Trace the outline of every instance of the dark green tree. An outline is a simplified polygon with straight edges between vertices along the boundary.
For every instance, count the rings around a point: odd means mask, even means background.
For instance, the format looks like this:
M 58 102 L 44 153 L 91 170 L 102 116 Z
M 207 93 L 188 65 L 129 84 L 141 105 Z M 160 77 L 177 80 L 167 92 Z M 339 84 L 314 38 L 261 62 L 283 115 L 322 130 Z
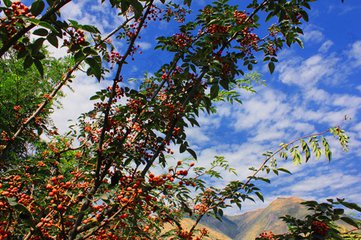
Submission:
M 49 125 L 49 116 L 52 111 L 51 105 L 43 109 L 36 119 L 26 126 L 19 138 L 13 139 L 11 138 L 18 129 L 22 122 L 26 120 L 33 112 L 33 110 L 47 98 L 46 93 L 51 91 L 61 78 L 63 73 L 66 72 L 67 66 L 71 63 L 71 59 L 57 59 L 47 57 L 44 61 L 44 74 L 42 77 L 35 66 L 25 69 L 23 66 L 23 61 L 16 58 L 14 52 L 10 52 L 0 60 L 0 132 L 2 136 L 0 143 L 0 168 L 7 167 L 26 157 L 35 150 L 35 143 L 40 140 L 40 135 Z M 61 97 L 60 93 L 57 97 Z M 55 99 L 48 99 L 54 101 Z

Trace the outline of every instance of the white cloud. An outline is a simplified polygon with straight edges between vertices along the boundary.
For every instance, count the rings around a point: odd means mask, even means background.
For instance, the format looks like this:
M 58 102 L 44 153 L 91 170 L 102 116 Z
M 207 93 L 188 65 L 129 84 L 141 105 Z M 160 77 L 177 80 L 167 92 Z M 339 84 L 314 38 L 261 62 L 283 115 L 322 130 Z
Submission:
M 81 73 L 77 72 L 76 77 L 70 85 L 73 90 L 72 92 L 69 88 L 64 88 L 65 97 L 60 100 L 63 108 L 55 110 L 53 114 L 50 116 L 53 120 L 55 125 L 59 130 L 60 133 L 64 133 L 69 130 L 68 126 L 71 125 L 69 121 L 70 120 L 74 122 L 81 114 L 90 110 L 93 108 L 93 102 L 88 99 L 95 94 L 95 92 L 107 86 L 107 81 L 103 81 L 100 83 L 96 80 L 94 78 L 88 77 Z
M 61 10 L 62 17 L 65 19 L 70 19 L 75 20 L 79 18 L 82 14 L 84 11 L 84 5 L 85 1 L 81 2 L 83 1 L 77 2 L 71 1 L 65 5 Z
M 285 116 L 289 113 L 289 108 L 284 102 L 286 96 L 283 93 L 267 89 L 257 94 L 252 98 L 248 99 L 240 108 L 234 109 L 233 116 L 235 120 L 233 127 L 237 130 L 243 130 L 252 128 L 256 126 L 260 123 L 268 119 L 277 117 L 277 119 L 283 118 Z
M 276 71 L 279 73 L 280 80 L 285 84 L 302 86 L 305 87 L 311 87 L 318 83 L 319 81 L 332 76 L 333 77 L 336 70 L 336 66 L 338 62 L 338 58 L 332 55 L 324 56 L 320 54 L 317 54 L 301 61 L 300 58 L 293 59 L 289 61 L 282 60 L 279 65 Z
M 192 143 L 197 144 L 203 144 L 209 141 L 211 139 L 201 130 L 202 129 L 198 127 L 194 127 L 192 128 L 187 128 L 186 130 L 186 134 L 188 138 Z
M 311 42 L 318 43 L 322 41 L 323 41 L 324 37 L 323 33 L 321 31 L 313 29 L 314 30 L 308 29 L 307 28 L 304 32 L 304 35 L 301 37 L 303 38 L 305 42 Z
M 324 42 L 319 49 L 319 52 L 324 53 L 328 52 L 328 50 L 335 44 L 330 40 L 328 40 Z
M 151 43 L 147 42 L 142 42 L 144 41 L 141 42 L 137 42 L 137 46 L 138 44 L 139 46 L 143 51 L 146 50 L 150 49 L 152 47 Z
M 332 172 L 307 178 L 301 181 L 282 189 L 281 192 L 289 192 L 293 195 L 297 196 L 301 196 L 307 194 L 311 194 L 320 193 L 331 190 L 334 191 L 336 190 L 339 191 L 342 189 L 347 189 L 347 187 L 360 182 L 361 180 L 361 176 L 359 175 L 353 176 L 355 175 L 348 175 L 341 172 Z
M 350 58 L 355 62 L 353 62 L 355 66 L 356 67 L 357 67 L 361 66 L 361 40 L 360 40 L 353 43 L 350 50 L 349 49 L 349 54 Z
M 58 39 L 59 41 L 59 47 L 57 48 L 50 44 L 46 41 L 45 40 L 44 44 L 46 48 L 49 52 L 50 56 L 58 59 L 61 58 L 62 58 L 68 55 L 68 48 L 64 47 L 60 47 L 63 43 L 62 44 L 63 40 Z

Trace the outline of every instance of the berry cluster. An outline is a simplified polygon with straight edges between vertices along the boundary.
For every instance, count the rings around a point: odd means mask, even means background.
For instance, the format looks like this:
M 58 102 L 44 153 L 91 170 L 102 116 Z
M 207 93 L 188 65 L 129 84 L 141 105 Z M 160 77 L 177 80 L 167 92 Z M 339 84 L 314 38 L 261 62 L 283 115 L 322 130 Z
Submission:
M 274 239 L 274 235 L 272 231 L 268 231 L 270 232 L 262 232 L 259 236 L 259 238 L 264 239 L 268 239 L 272 240 Z
M 3 131 L 2 131 L 0 135 L 1 136 L 1 140 L 4 141 L 10 141 L 11 139 L 8 134 L 7 132 Z
M 50 202 L 54 208 L 55 207 L 59 212 L 65 212 L 67 208 L 64 204 L 65 203 L 69 202 L 70 199 L 66 192 L 68 191 L 66 190 L 72 187 L 72 183 L 68 181 L 69 182 L 63 182 L 64 176 L 60 175 L 56 177 L 55 176 L 51 178 L 51 183 L 50 183 L 46 185 L 46 189 L 49 191 L 48 195 L 51 199 Z
M 119 62 L 119 61 L 121 58 L 120 54 L 118 52 L 112 51 L 111 51 L 109 55 L 108 53 L 108 58 L 109 62 L 113 64 Z
M 63 33 L 64 36 L 68 36 L 69 39 L 65 39 L 64 42 L 64 46 L 66 46 L 70 49 L 75 46 L 84 45 L 86 44 L 83 31 L 79 29 L 74 29 L 72 28 Z
M 110 232 L 107 230 L 103 229 L 101 230 L 97 233 L 97 237 L 96 239 L 100 240 L 104 239 L 111 240 L 118 240 L 119 238 L 120 237 L 116 235 L 111 232 Z
M 243 29 L 241 33 L 242 39 L 238 41 L 242 47 L 248 49 L 251 47 L 255 50 L 259 49 L 258 48 L 258 43 L 260 40 L 258 36 L 254 33 L 251 33 L 249 27 L 248 29 L 247 27 Z
M 8 225 L 7 221 L 3 221 L 1 222 L 0 223 L 0 240 L 1 240 L 11 239 L 11 232 L 7 230 L 6 229 L 7 223 Z
M 164 11 L 163 19 L 169 22 L 172 18 L 178 22 L 180 23 L 184 22 L 185 18 L 186 15 L 188 11 L 184 8 L 179 5 L 177 6 L 174 5 L 172 9 L 170 6 Z
M 216 24 L 211 24 L 208 28 L 207 26 L 206 32 L 212 34 L 226 34 L 230 28 L 230 26 L 224 26 Z
M 23 19 L 20 17 L 36 18 L 30 12 L 29 7 L 20 2 L 13 2 L 10 8 L 4 10 L 5 16 L 6 17 L 1 18 L 0 21 L 0 29 L 4 29 L 4 31 L 9 37 L 13 36 L 18 30 L 20 26 L 21 28 L 25 23 Z M 18 45 L 15 45 L 14 48 L 18 48 Z
M 325 236 L 327 233 L 329 229 L 328 225 L 325 223 L 321 221 L 313 221 L 311 225 L 311 229 L 316 233 L 322 236 Z
M 234 17 L 236 20 L 237 25 L 239 25 L 244 24 L 247 19 L 247 14 L 243 12 L 238 11 L 234 11 Z
M 268 45 L 267 46 L 267 53 L 272 56 L 276 56 L 276 54 L 278 50 L 278 48 L 270 44 Z
M 184 33 L 179 33 L 181 34 L 176 34 L 173 36 L 173 40 L 174 44 L 180 48 L 183 48 L 191 44 L 192 42 L 192 40 L 188 35 Z
M 19 105 L 17 105 L 13 107 L 14 111 L 18 112 L 19 110 L 20 112 L 21 106 Z

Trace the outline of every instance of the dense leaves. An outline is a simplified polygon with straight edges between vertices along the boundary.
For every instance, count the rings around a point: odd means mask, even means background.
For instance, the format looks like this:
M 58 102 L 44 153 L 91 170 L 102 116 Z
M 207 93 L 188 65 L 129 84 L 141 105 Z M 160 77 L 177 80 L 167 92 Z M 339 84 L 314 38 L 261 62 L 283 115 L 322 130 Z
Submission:
M 35 146 L 39 138 L 43 131 L 51 130 L 48 119 L 51 109 L 50 105 L 46 108 L 36 117 L 35 121 L 26 127 L 23 132 L 22 136 L 12 141 L 11 137 L 18 129 L 24 119 L 29 117 L 37 106 L 39 104 L 47 98 L 46 93 L 50 91 L 58 82 L 64 72 L 71 63 L 71 59 L 63 60 L 47 59 L 45 73 L 43 77 L 38 73 L 34 66 L 29 69 L 24 69 L 22 62 L 17 60 L 12 52 L 7 55 L 7 58 L 0 61 L 1 66 L 0 71 L 1 78 L 0 85 L 0 130 L 2 137 L 0 145 L 8 147 L 0 151 L 0 164 L 1 168 L 15 166 L 22 160 L 30 154 L 30 151 L 35 151 Z M 54 104 L 56 103 L 54 98 Z

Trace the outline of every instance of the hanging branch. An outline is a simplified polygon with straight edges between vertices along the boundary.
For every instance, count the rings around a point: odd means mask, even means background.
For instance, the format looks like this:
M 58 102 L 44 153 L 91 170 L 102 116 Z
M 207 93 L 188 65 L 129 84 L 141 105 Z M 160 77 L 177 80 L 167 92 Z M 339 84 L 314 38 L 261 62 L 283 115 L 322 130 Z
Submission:
M 32 22 L 29 26 L 25 27 L 24 27 L 20 30 L 6 42 L 3 45 L 0 49 L 0 58 L 8 51 L 10 47 L 17 43 L 17 41 L 33 28 L 37 25 L 33 24 Z M 58 11 L 64 6 L 72 0 L 62 0 L 64 1 L 60 1 L 59 4 L 54 7 L 49 9 L 39 20 L 42 21 L 46 21 L 50 19 L 52 15 L 56 13 Z
M 83 204 L 80 209 L 79 214 L 72 230 L 70 233 L 70 240 L 74 240 L 78 233 L 78 228 L 80 225 L 85 214 L 85 212 L 91 204 L 91 198 L 97 191 L 101 184 L 103 178 L 105 177 L 107 170 L 110 166 L 108 163 L 102 175 L 100 175 L 100 172 L 103 159 L 102 149 L 104 141 L 107 124 L 112 102 L 116 94 L 115 90 L 116 85 L 120 79 L 120 75 L 123 65 L 130 54 L 137 38 L 140 32 L 153 4 L 154 0 L 151 0 L 138 26 L 136 34 L 133 36 L 126 52 L 118 64 L 118 68 L 115 77 L 113 81 L 113 86 L 111 94 L 108 100 L 108 104 L 104 116 L 102 129 L 101 136 L 99 142 L 98 149 L 97 162 L 95 176 L 95 180 L 94 185 L 90 192 L 87 194 L 88 196 Z
M 248 185 L 258 174 L 272 158 L 285 149 L 289 146 L 292 145 L 297 142 L 307 138 L 315 137 L 325 135 L 325 134 L 330 132 L 330 130 L 325 130 L 325 131 L 313 134 L 306 135 L 295 139 L 286 144 L 284 144 L 277 150 L 266 158 L 254 173 L 250 176 L 248 178 L 245 183 L 244 183 L 238 188 L 234 190 L 229 194 L 220 199 L 217 203 L 212 206 L 209 207 L 209 210 L 217 207 L 221 204 L 225 202 L 228 198 L 232 197 L 235 193 L 243 189 L 248 186 Z M 207 212 L 205 212 L 198 216 L 194 224 L 190 230 L 190 232 L 193 232 L 195 228 L 203 217 Z

